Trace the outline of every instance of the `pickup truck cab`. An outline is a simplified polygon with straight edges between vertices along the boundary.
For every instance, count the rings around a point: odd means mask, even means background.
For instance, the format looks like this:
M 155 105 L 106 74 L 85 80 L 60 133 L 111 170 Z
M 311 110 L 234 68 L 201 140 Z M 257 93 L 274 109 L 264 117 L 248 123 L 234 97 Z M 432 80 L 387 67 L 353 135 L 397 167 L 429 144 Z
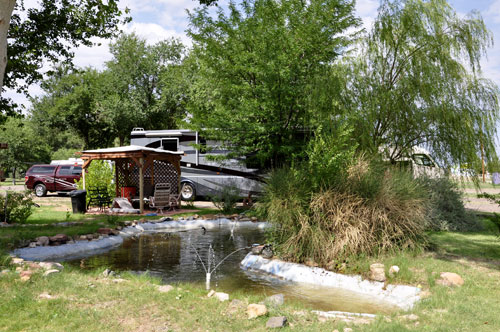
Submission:
M 40 197 L 45 196 L 47 192 L 68 192 L 76 189 L 76 182 L 79 180 L 82 172 L 82 167 L 79 165 L 34 165 L 26 172 L 25 181 L 25 185 L 27 189 L 34 190 L 36 196 Z

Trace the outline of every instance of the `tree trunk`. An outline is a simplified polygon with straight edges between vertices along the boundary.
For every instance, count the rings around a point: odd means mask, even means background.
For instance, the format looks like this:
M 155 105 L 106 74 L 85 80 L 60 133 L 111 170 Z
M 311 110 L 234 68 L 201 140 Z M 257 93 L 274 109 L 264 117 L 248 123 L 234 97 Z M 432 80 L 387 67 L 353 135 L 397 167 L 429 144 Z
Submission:
M 16 185 L 16 167 L 13 167 L 12 170 L 12 179 L 13 185 Z
M 7 35 L 10 23 L 11 16 L 16 2 L 16 0 L 0 0 L 0 94 L 1 94 L 7 61 Z

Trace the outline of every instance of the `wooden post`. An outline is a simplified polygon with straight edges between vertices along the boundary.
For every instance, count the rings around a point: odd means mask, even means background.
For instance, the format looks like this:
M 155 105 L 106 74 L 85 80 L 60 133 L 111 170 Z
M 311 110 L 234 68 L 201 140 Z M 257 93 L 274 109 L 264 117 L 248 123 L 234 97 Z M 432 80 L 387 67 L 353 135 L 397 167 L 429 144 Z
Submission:
M 83 190 L 86 190 L 86 180 L 85 178 L 86 168 L 82 168 L 82 175 L 83 181 L 82 179 L 83 185 Z
M 143 168 L 144 164 L 144 159 L 141 157 L 139 160 L 139 190 L 140 196 L 139 194 L 140 202 L 140 214 L 143 214 L 144 212 L 144 172 Z

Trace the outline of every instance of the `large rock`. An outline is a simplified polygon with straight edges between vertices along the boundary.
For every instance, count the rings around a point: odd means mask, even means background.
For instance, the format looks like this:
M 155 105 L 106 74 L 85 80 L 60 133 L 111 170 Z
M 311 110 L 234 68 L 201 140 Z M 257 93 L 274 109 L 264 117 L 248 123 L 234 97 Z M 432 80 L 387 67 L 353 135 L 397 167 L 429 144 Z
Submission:
M 392 277 L 393 277 L 399 273 L 400 269 L 398 266 L 394 265 L 390 267 L 389 271 L 389 275 Z
M 379 263 L 375 263 L 370 265 L 370 279 L 376 281 L 383 282 L 386 280 L 385 269 L 384 265 Z
M 442 272 L 440 275 L 440 279 L 439 279 L 435 282 L 440 285 L 451 287 L 459 287 L 463 285 L 464 281 L 461 276 L 455 273 L 447 272 Z
M 277 317 L 272 317 L 268 320 L 266 324 L 266 328 L 280 328 L 285 326 L 287 322 L 287 318 L 284 316 L 281 316 Z
M 102 234 L 108 235 L 112 233 L 112 229 L 108 228 L 99 228 L 97 231 L 97 233 Z
M 31 277 L 33 273 L 33 271 L 27 270 L 25 271 L 21 271 L 20 273 L 20 277 L 21 281 L 26 281 L 30 280 Z
M 218 300 L 222 302 L 230 300 L 229 299 L 229 294 L 221 292 L 216 292 L 214 295 Z
M 264 248 L 264 245 L 256 245 L 258 246 L 253 246 L 251 249 L 251 253 L 254 255 L 260 255 L 262 252 Z
M 41 236 L 36 238 L 36 242 L 38 246 L 48 246 L 50 242 L 49 237 L 45 236 Z
M 50 244 L 53 245 L 58 245 L 65 244 L 69 239 L 69 237 L 67 235 L 63 234 L 57 234 L 57 235 L 50 237 L 49 238 Z
M 267 314 L 267 308 L 265 305 L 261 304 L 249 304 L 247 307 L 247 311 L 248 319 L 251 319 L 262 316 Z

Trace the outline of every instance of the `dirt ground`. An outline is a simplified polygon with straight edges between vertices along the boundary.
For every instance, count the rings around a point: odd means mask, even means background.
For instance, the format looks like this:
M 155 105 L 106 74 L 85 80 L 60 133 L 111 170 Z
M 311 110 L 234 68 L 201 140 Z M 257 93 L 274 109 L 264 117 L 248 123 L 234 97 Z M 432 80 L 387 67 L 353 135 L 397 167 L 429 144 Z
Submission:
M 481 212 L 493 212 L 500 213 L 500 206 L 490 202 L 486 199 L 476 197 L 478 193 L 483 192 L 494 194 L 500 194 L 500 189 L 485 188 L 480 191 L 473 189 L 464 189 L 464 199 L 465 207 L 469 209 Z M 67 210 L 67 205 L 70 201 L 70 197 L 64 196 L 59 196 L 55 193 L 48 193 L 46 197 L 41 198 L 35 197 L 35 202 L 39 204 L 50 203 L 50 205 L 60 205 L 63 210 Z M 24 185 L 8 186 L 0 186 L 0 194 L 3 194 L 6 190 L 15 191 L 24 191 Z M 213 203 L 208 201 L 194 201 L 194 206 L 198 208 L 214 208 Z

